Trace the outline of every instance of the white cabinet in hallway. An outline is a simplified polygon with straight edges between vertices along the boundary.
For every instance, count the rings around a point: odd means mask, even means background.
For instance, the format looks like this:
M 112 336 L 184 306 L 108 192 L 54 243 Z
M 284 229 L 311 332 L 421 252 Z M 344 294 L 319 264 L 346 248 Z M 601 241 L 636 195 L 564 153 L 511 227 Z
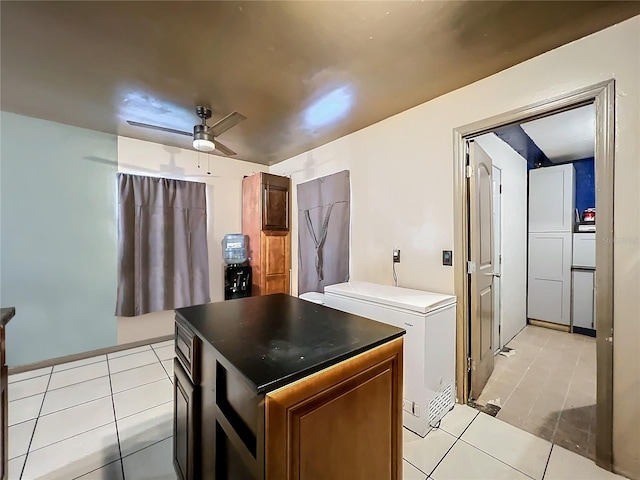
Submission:
M 574 269 L 572 273 L 573 277 L 572 314 L 572 324 L 574 328 L 577 327 L 587 329 L 595 329 L 595 318 L 594 314 L 595 310 L 595 270 L 579 269 Z
M 575 170 L 572 164 L 566 164 L 557 166 L 538 168 L 529 172 L 529 233 L 538 232 L 569 232 L 573 231 L 575 196 Z
M 567 164 L 534 169 L 529 172 L 529 231 L 528 262 L 528 318 L 565 325 L 571 325 L 571 276 L 575 195 L 575 170 L 572 164 Z
M 571 266 L 572 252 L 571 245 L 572 233 L 530 233 L 529 238 L 529 258 L 528 317 L 532 319 L 541 320 L 566 325 L 570 325 L 571 289 Z

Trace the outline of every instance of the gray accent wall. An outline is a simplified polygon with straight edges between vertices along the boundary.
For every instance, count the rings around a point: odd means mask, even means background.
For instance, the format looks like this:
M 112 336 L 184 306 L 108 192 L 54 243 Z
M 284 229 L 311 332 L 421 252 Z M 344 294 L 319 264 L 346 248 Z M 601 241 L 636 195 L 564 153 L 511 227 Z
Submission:
M 13 114 L 2 111 L 0 130 L 0 305 L 16 307 L 16 315 L 9 325 L 6 334 L 8 365 L 14 366 L 115 345 L 117 324 L 115 315 L 116 287 L 116 196 L 117 136 Z

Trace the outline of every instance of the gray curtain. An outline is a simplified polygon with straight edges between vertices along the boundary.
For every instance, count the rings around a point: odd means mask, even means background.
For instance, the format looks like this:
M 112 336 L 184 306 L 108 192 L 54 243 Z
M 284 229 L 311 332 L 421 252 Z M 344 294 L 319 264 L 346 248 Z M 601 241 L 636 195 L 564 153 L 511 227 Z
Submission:
M 131 316 L 210 302 L 206 218 L 206 184 L 118 173 L 118 278 L 116 316 Z
M 315 291 L 322 292 L 325 286 L 349 281 L 349 240 L 350 218 L 350 183 L 349 170 L 337 173 L 297 185 L 298 225 L 298 294 Z

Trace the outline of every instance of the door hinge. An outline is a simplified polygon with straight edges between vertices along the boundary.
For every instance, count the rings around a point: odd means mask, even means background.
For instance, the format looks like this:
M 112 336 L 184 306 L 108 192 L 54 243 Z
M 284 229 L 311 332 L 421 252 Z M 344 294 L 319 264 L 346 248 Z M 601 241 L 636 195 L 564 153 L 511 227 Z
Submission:
M 471 372 L 472 370 L 472 359 L 473 358 L 469 357 L 467 359 L 467 372 Z
M 474 273 L 476 269 L 476 267 L 475 263 L 471 261 L 467 261 L 467 273 L 470 274 Z
M 499 187 L 499 194 L 501 195 L 503 192 L 502 188 L 502 184 L 500 184 Z
M 466 177 L 468 178 L 472 178 L 473 174 L 473 166 L 471 165 L 467 165 L 466 168 Z

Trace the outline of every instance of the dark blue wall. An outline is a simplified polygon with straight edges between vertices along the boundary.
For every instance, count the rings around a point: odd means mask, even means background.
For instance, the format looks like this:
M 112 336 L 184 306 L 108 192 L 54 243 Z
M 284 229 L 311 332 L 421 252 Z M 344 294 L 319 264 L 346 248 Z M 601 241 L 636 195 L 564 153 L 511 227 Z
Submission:
M 526 133 L 520 125 L 510 125 L 493 131 L 498 137 L 513 148 L 518 153 L 527 160 L 528 170 L 538 166 L 549 166 L 553 165 L 544 153 Z
M 589 158 L 572 162 L 575 168 L 576 196 L 575 205 L 581 215 L 586 208 L 595 208 L 595 181 L 594 158 Z
M 528 170 L 540 167 L 544 167 L 556 165 L 549 160 L 544 153 L 526 133 L 520 125 L 512 125 L 500 128 L 494 131 L 497 136 L 509 145 L 518 153 L 527 160 L 527 166 Z M 595 208 L 595 181 L 594 158 L 587 158 L 572 162 L 575 169 L 576 192 L 575 205 L 581 215 L 586 208 Z

